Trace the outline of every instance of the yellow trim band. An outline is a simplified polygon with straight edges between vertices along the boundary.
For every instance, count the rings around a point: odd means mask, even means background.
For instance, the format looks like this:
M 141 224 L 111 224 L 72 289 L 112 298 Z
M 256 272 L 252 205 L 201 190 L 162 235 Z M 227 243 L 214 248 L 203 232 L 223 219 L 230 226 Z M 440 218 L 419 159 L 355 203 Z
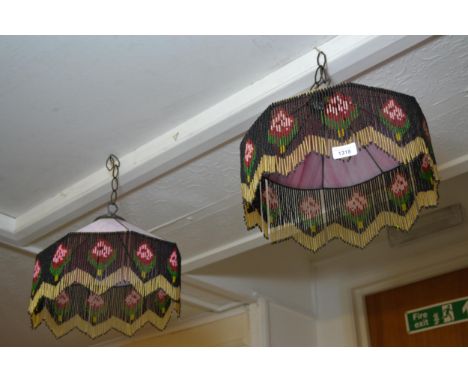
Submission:
M 241 188 L 242 195 L 245 200 L 250 203 L 253 201 L 257 187 L 264 173 L 278 173 L 282 175 L 287 175 L 292 171 L 312 152 L 329 157 L 331 157 L 332 147 L 355 142 L 360 146 L 365 146 L 373 143 L 381 149 L 401 163 L 409 163 L 417 156 L 424 153 L 429 155 L 429 150 L 423 138 L 418 137 L 402 147 L 397 144 L 391 139 L 369 126 L 355 133 L 352 138 L 342 141 L 334 140 L 312 135 L 305 137 L 302 143 L 296 147 L 292 153 L 285 157 L 281 157 L 266 155 L 262 156 L 254 174 L 252 175 L 250 184 L 242 183 Z
M 273 242 L 283 240 L 288 238 L 292 238 L 303 246 L 315 252 L 329 241 L 338 238 L 347 243 L 360 248 L 364 247 L 374 238 L 378 235 L 382 228 L 386 226 L 392 226 L 403 230 L 408 231 L 414 223 L 420 210 L 425 207 L 436 206 L 438 201 L 437 189 L 418 193 L 412 206 L 404 216 L 392 212 L 384 211 L 378 214 L 372 223 L 364 231 L 360 233 L 342 226 L 336 223 L 326 227 L 319 233 L 314 236 L 309 236 L 292 224 L 288 224 L 270 229 L 270 238 L 268 235 L 268 225 L 263 220 L 257 210 L 244 216 L 248 229 L 258 226 L 267 240 L 269 239 Z
M 148 322 L 161 331 L 166 327 L 168 322 L 172 315 L 173 310 L 180 316 L 180 303 L 171 300 L 171 304 L 163 317 L 158 316 L 156 313 L 148 310 L 141 316 L 131 323 L 126 322 L 116 317 L 112 317 L 104 322 L 96 325 L 91 324 L 77 315 L 61 324 L 57 324 L 47 309 L 42 310 L 38 315 L 31 315 L 32 327 L 37 328 L 43 320 L 56 337 L 60 337 L 66 334 L 76 327 L 84 333 L 88 335 L 93 339 L 104 334 L 111 329 L 115 329 L 126 335 L 131 336 L 140 328 L 144 326 Z
M 55 285 L 43 282 L 30 301 L 28 312 L 32 313 L 40 299 L 43 297 L 53 300 L 64 290 L 73 284 L 79 284 L 87 288 L 93 293 L 101 295 L 120 282 L 125 281 L 129 282 L 141 296 L 145 296 L 155 291 L 160 288 L 164 290 L 173 300 L 179 300 L 180 296 L 180 287 L 173 286 L 163 275 L 159 275 L 155 278 L 143 283 L 130 267 L 123 267 L 102 280 L 97 280 L 90 274 L 80 269 L 76 269 L 73 271 L 64 275 L 58 284 Z

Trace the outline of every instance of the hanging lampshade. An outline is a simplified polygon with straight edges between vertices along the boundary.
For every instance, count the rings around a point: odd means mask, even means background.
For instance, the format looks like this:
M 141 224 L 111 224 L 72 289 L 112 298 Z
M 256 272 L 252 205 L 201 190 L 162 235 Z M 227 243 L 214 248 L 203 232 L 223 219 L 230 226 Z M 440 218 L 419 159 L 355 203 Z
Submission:
M 43 320 L 57 338 L 76 328 L 94 338 L 113 328 L 127 335 L 131 335 L 138 329 L 148 322 L 160 330 L 164 329 L 174 310 L 179 316 L 180 310 L 181 261 L 180 254 L 175 243 L 167 242 L 152 235 L 127 222 L 116 214 L 118 209 L 115 203 L 117 196 L 119 163 L 117 158 L 111 155 L 108 160 L 108 168 L 113 171 L 112 196 L 108 208 L 108 214 L 97 218 L 94 222 L 75 232 L 69 233 L 37 255 L 34 267 L 32 288 L 29 309 L 33 328 L 38 327 Z
M 436 205 L 438 201 L 437 187 L 439 178 L 426 120 L 415 98 L 398 92 L 351 83 L 346 83 L 310 92 L 274 103 L 263 112 L 248 131 L 241 143 L 241 186 L 246 226 L 250 229 L 258 226 L 266 238 L 274 242 L 291 238 L 314 252 L 332 239 L 338 238 L 354 246 L 364 248 L 386 225 L 405 230 L 410 229 L 422 208 Z

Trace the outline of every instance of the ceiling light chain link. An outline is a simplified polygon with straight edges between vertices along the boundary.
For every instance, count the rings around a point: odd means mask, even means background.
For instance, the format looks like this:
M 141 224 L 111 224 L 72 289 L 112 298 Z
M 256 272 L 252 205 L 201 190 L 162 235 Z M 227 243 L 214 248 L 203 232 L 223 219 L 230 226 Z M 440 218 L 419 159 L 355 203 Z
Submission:
M 331 82 L 330 78 L 327 71 L 327 58 L 324 52 L 317 48 L 313 48 L 318 51 L 317 58 L 317 68 L 315 72 L 314 79 L 314 83 L 310 89 L 311 90 L 318 89 L 321 85 L 329 86 Z
M 119 179 L 118 181 L 119 173 L 120 162 L 118 157 L 113 154 L 110 154 L 106 162 L 106 167 L 112 174 L 111 188 L 112 190 L 110 198 L 110 202 L 108 204 L 107 209 L 109 216 L 116 216 L 119 208 L 116 203 L 118 195 Z

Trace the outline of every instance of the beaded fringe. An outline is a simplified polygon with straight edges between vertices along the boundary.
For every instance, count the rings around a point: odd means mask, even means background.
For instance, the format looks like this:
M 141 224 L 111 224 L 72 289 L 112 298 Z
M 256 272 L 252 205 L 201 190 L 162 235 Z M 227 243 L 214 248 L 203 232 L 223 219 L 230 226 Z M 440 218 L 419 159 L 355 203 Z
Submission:
M 149 321 L 159 329 L 163 329 L 174 310 L 179 313 L 180 299 L 181 258 L 176 244 L 131 231 L 119 232 L 78 232 L 70 233 L 37 255 L 28 310 L 33 328 L 44 321 L 56 336 L 62 336 L 75 327 L 94 338 L 114 327 L 125 334 L 131 335 L 142 325 Z
M 173 286 L 164 276 L 160 275 L 144 283 L 129 267 L 123 267 L 102 280 L 96 280 L 96 278 L 80 269 L 76 269 L 64 275 L 58 284 L 54 285 L 43 282 L 30 301 L 28 311 L 31 315 L 36 308 L 40 300 L 45 297 L 49 299 L 53 300 L 63 291 L 70 286 L 76 284 L 82 285 L 92 292 L 99 295 L 103 294 L 109 289 L 116 286 L 120 282 L 124 281 L 130 283 L 141 296 L 146 296 L 158 289 L 162 289 L 174 300 L 179 301 L 180 297 L 180 287 Z
M 327 157 L 331 157 L 332 147 L 339 146 L 353 142 L 355 142 L 361 147 L 366 146 L 373 143 L 388 154 L 395 158 L 398 162 L 407 164 L 421 154 L 429 154 L 429 150 L 423 138 L 417 137 L 404 146 L 400 146 L 391 139 L 369 126 L 357 132 L 347 140 L 341 141 L 336 140 L 313 135 L 308 136 L 288 155 L 284 157 L 280 157 L 271 155 L 263 155 L 260 159 L 259 163 L 251 179 L 250 183 L 242 183 L 241 188 L 242 196 L 245 201 L 251 203 L 255 197 L 256 191 L 260 181 L 264 174 L 273 173 L 277 173 L 283 175 L 287 175 L 295 169 L 306 157 L 309 153 L 314 152 Z
M 111 329 L 115 329 L 124 334 L 130 336 L 134 334 L 137 330 L 147 323 L 149 323 L 159 330 L 164 330 L 174 311 L 180 317 L 180 303 L 172 301 L 170 305 L 163 317 L 161 317 L 149 310 L 135 320 L 131 323 L 126 322 L 118 318 L 112 317 L 105 321 L 96 325 L 91 326 L 89 322 L 77 315 L 73 317 L 61 324 L 57 324 L 47 309 L 43 309 L 39 314 L 33 314 L 31 317 L 33 328 L 38 327 L 43 320 L 57 338 L 66 334 L 75 328 L 77 328 L 84 333 L 88 335 L 93 339 L 108 332 Z
M 422 208 L 436 206 L 438 201 L 438 195 L 437 191 L 424 191 L 418 193 L 413 204 L 404 216 L 388 211 L 380 212 L 377 216 L 367 227 L 363 232 L 358 232 L 335 223 L 324 228 L 321 232 L 314 236 L 306 234 L 291 223 L 274 227 L 269 227 L 268 222 L 264 221 L 258 211 L 255 211 L 245 214 L 245 220 L 248 230 L 258 226 L 266 239 L 275 242 L 291 238 L 306 248 L 315 252 L 328 242 L 336 238 L 356 247 L 363 248 L 373 239 L 374 239 L 385 226 L 391 226 L 406 231 L 410 229 L 416 220 L 419 212 Z
M 408 231 L 416 219 L 421 208 L 436 205 L 438 200 L 437 190 L 439 179 L 427 123 L 419 105 L 414 97 L 389 90 L 351 83 L 341 84 L 278 101 L 268 107 L 256 120 L 245 135 L 240 144 L 241 184 L 245 220 L 248 228 L 258 226 L 266 237 L 275 242 L 292 237 L 305 247 L 315 251 L 328 241 L 337 238 L 357 247 L 362 248 L 372 240 L 385 225 L 392 226 Z M 399 163 L 391 170 L 382 170 L 376 162 L 381 174 L 354 185 L 351 180 L 336 183 L 350 186 L 332 188 L 325 186 L 324 161 L 322 160 L 322 186 L 314 189 L 295 188 L 279 179 L 277 184 L 270 175 L 289 176 L 312 153 L 323 158 L 332 158 L 332 148 L 355 143 L 359 152 L 372 144 Z

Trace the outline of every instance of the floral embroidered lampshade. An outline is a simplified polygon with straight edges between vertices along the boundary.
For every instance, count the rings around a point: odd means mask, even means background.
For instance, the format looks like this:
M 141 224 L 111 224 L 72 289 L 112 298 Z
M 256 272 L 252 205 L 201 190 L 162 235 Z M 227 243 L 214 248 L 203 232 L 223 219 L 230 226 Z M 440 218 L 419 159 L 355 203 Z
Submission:
M 166 325 L 173 311 L 180 312 L 180 254 L 175 244 L 157 238 L 118 218 L 101 218 L 76 232 L 70 233 L 37 255 L 34 269 L 31 299 L 28 307 L 34 329 L 44 320 L 58 338 L 76 327 L 93 338 L 102 334 L 113 328 L 127 335 L 131 335 L 148 321 L 161 331 Z
M 352 83 L 346 83 L 307 93 L 274 103 L 263 112 L 246 134 L 241 143 L 241 186 L 246 224 L 249 229 L 258 226 L 266 238 L 274 242 L 291 238 L 314 252 L 331 240 L 337 238 L 360 248 L 366 246 L 386 225 L 405 230 L 410 229 L 422 208 L 437 205 L 438 199 L 437 189 L 439 180 L 430 136 L 425 118 L 415 98 L 401 93 Z
M 176 244 L 158 238 L 127 222 L 115 214 L 118 209 L 115 203 L 117 196 L 119 162 L 115 156 L 110 156 L 114 178 L 112 182 L 113 193 L 108 208 L 109 214 L 97 218 L 94 222 L 75 232 L 69 233 L 37 255 L 34 267 L 31 297 L 28 309 L 34 329 L 44 321 L 57 338 L 76 328 L 94 338 L 105 333 L 113 328 L 127 335 L 131 335 L 148 322 L 163 331 L 173 312 L 180 313 L 181 257 Z M 110 212 L 113 205 L 115 212 Z

